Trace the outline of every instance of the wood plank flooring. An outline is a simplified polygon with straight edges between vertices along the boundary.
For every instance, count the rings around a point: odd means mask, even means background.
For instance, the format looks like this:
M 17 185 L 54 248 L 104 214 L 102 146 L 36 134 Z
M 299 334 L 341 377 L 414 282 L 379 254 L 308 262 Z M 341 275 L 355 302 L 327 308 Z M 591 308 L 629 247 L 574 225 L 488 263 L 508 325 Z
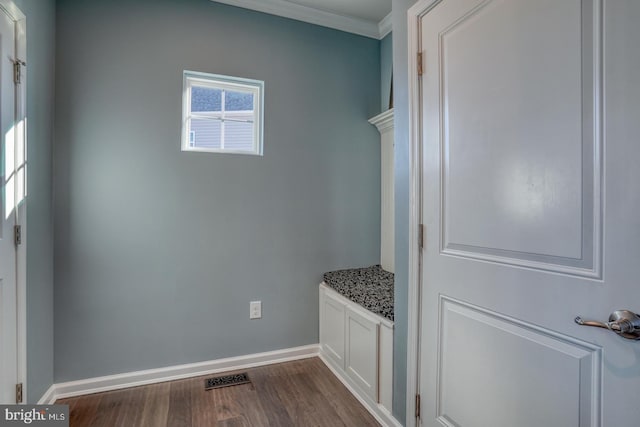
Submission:
M 70 405 L 70 427 L 137 427 L 208 427 L 356 427 L 379 426 L 376 421 L 331 372 L 318 357 L 244 370 L 248 374 L 252 383 L 204 391 L 205 379 L 219 374 L 144 386 L 59 400 L 57 403 Z

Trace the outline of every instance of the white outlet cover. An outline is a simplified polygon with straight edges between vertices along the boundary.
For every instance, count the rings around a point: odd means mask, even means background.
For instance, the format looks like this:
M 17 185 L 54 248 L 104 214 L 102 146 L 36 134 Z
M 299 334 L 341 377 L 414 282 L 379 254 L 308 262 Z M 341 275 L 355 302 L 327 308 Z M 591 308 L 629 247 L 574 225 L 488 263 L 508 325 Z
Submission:
M 262 317 L 261 314 L 261 301 L 251 301 L 250 304 L 250 319 L 258 319 Z

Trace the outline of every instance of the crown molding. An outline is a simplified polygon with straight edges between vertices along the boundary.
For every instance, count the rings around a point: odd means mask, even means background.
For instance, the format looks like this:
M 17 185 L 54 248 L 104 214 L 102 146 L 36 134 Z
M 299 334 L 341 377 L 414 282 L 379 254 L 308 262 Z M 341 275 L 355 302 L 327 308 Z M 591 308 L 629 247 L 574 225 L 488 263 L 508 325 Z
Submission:
M 391 21 L 390 13 L 379 23 L 362 19 L 344 16 L 289 2 L 284 0 L 210 0 L 215 2 L 257 11 L 305 22 L 348 32 L 375 39 L 380 39 L 390 31 Z M 383 30 L 386 31 L 383 36 Z M 382 25 L 384 21 L 384 28 Z M 387 25 L 389 29 L 387 32 Z
M 391 12 L 383 18 L 378 24 L 379 35 L 378 39 L 382 39 L 390 33 L 392 32 L 392 12 Z
M 0 0 L 0 8 L 8 13 L 13 20 L 18 21 L 26 19 L 25 14 L 18 8 L 13 0 Z

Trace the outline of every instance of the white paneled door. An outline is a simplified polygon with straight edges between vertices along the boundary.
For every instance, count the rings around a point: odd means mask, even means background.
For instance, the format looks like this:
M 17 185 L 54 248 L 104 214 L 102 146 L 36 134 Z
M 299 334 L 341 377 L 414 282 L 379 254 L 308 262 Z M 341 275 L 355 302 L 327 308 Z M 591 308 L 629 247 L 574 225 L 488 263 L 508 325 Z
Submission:
M 423 402 L 419 425 L 473 427 L 635 427 L 640 425 L 640 341 L 624 338 L 609 329 L 577 325 L 575 317 L 606 322 L 613 311 L 624 309 L 640 312 L 640 19 L 640 0 L 444 0 L 420 2 L 424 7 L 418 21 L 420 50 L 423 56 L 420 97 L 422 222 L 425 226 L 425 244 L 421 254 L 420 394 Z M 619 321 L 610 328 L 634 327 Z
M 18 195 L 24 194 L 24 134 L 22 130 L 23 122 L 17 125 L 15 118 L 19 109 L 15 102 L 16 88 L 14 84 L 14 62 L 16 58 L 16 22 L 4 10 L 0 9 L 0 160 L 0 277 L 0 404 L 16 404 L 16 385 L 20 380 L 19 369 L 18 299 L 17 252 L 15 244 L 14 227 L 20 217 L 17 207 L 23 198 Z

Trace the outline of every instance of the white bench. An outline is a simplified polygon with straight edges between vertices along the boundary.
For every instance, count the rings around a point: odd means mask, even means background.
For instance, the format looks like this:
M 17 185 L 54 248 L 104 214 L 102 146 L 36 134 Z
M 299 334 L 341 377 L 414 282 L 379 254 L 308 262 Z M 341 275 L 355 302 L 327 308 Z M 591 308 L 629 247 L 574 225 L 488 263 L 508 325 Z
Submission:
M 392 400 L 393 340 L 393 321 L 371 312 L 335 291 L 323 282 L 319 288 L 319 316 L 320 356 L 325 363 L 370 412 L 384 425 L 398 425 L 396 420 L 391 416 Z

